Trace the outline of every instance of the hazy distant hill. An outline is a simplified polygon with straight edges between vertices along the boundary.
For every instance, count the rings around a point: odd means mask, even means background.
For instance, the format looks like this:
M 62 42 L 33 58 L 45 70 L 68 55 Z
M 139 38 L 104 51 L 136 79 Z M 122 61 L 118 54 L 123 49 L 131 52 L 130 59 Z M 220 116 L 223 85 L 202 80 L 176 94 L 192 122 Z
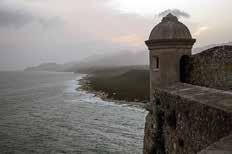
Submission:
M 42 71 L 57 72 L 64 72 L 74 65 L 75 63 L 58 64 L 55 63 L 44 63 L 37 66 L 31 67 L 26 68 L 25 71 Z
M 77 62 L 72 62 L 63 64 L 49 63 L 45 63 L 38 66 L 32 67 L 25 69 L 27 71 L 46 71 L 67 72 L 84 72 L 93 71 L 96 69 L 103 68 L 105 69 L 114 67 L 127 66 L 147 66 L 149 62 L 149 51 L 142 51 L 136 52 L 125 51 L 121 52 L 112 54 L 97 55 L 91 56 L 81 61 Z M 203 47 L 195 48 L 193 49 L 193 53 L 195 54 L 205 50 L 216 46 L 225 45 L 232 45 L 232 41 L 227 43 L 217 44 L 208 45 Z
M 54 63 L 44 63 L 42 64 L 38 65 L 40 66 L 30 67 L 26 68 L 25 71 L 60 71 L 60 69 L 62 66 L 62 65 Z
M 44 71 L 73 72 L 77 72 L 80 70 L 87 70 L 99 68 L 105 68 L 110 67 L 108 68 L 124 66 L 144 65 L 148 65 L 148 52 L 145 51 L 141 52 L 134 52 L 124 51 L 126 52 L 114 53 L 116 54 L 101 55 L 97 55 L 89 57 L 79 62 L 75 62 L 62 64 L 50 63 L 45 63 L 38 66 L 26 68 L 25 70 L 28 71 Z
M 69 68 L 69 71 L 76 72 L 82 71 L 85 70 L 92 70 L 100 68 L 110 68 L 114 67 L 127 66 L 148 65 L 148 52 L 144 51 L 143 52 L 139 52 L 135 53 L 131 52 L 123 52 L 115 54 L 105 55 L 93 56 L 86 59 L 85 59 Z

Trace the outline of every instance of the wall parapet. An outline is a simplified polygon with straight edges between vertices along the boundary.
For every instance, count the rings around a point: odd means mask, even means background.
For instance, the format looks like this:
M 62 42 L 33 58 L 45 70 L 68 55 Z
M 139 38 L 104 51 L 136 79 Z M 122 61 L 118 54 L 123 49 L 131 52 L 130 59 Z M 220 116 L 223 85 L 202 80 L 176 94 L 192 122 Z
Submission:
M 180 82 L 175 84 L 168 86 L 161 88 L 163 89 L 159 88 L 159 90 L 160 91 L 164 91 L 176 96 L 177 96 L 206 105 L 217 109 L 222 110 L 229 113 L 232 113 L 232 91 L 227 91 L 216 89 L 205 87 L 183 83 Z M 157 89 L 158 89 L 158 88 L 154 88 Z
M 216 46 L 218 47 L 211 48 L 189 57 L 184 56 L 181 62 L 182 64 L 181 68 L 182 68 L 181 72 L 182 82 L 185 82 L 190 84 L 208 87 L 219 89 L 232 91 L 232 46 Z
M 145 148 L 144 153 L 148 154 L 160 152 L 162 153 L 195 154 L 205 148 L 216 142 L 222 138 L 227 136 L 232 133 L 232 92 L 197 86 L 184 83 L 178 83 L 160 88 L 154 88 L 153 95 L 155 99 L 150 105 L 150 111 L 146 119 L 144 144 Z

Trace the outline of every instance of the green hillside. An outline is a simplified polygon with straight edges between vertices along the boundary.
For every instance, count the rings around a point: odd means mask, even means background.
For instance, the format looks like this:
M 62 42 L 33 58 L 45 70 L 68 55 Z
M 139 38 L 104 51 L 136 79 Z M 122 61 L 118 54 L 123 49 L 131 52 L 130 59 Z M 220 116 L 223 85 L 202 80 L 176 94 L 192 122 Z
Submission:
M 116 100 L 137 101 L 147 101 L 149 98 L 149 73 L 148 69 L 142 68 L 144 69 L 139 69 L 117 68 L 118 69 L 113 68 L 115 69 L 110 69 L 95 71 L 95 73 L 87 78 L 89 87 L 87 88 L 91 88 L 91 90 L 104 92 L 108 95 L 107 98 L 116 99 Z

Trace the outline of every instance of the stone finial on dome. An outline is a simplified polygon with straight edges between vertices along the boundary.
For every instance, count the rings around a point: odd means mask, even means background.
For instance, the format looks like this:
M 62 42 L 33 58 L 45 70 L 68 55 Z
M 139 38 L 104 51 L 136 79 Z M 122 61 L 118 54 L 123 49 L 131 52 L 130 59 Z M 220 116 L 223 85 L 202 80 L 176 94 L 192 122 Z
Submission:
M 165 40 L 183 39 L 192 39 L 192 38 L 191 34 L 189 30 L 183 23 L 179 22 L 177 17 L 170 13 L 167 16 L 163 17 L 162 21 L 154 27 L 150 35 L 149 40 L 162 40 L 167 39 Z
M 163 17 L 162 22 L 172 21 L 173 22 L 178 22 L 178 18 L 172 14 L 170 12 L 167 16 Z

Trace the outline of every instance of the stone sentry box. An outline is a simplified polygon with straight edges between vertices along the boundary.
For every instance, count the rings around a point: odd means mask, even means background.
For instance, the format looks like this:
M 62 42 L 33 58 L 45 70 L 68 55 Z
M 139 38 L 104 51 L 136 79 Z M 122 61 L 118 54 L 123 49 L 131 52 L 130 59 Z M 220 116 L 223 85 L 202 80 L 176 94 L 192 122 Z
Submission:
M 194 71 L 198 69 L 194 66 L 201 67 L 201 66 L 187 62 L 188 65 L 192 67 L 190 71 L 181 75 L 181 61 L 182 57 L 192 57 L 191 54 L 192 47 L 196 40 L 192 38 L 191 33 L 185 25 L 178 21 L 178 18 L 169 13 L 162 20 L 152 31 L 148 40 L 145 42 L 150 51 L 150 93 L 151 101 L 147 107 L 149 112 L 146 118 L 144 142 L 144 154 L 150 154 L 157 153 L 161 154 L 165 153 L 182 154 L 194 154 L 201 151 L 220 139 L 229 135 L 232 131 L 232 92 L 213 89 L 214 85 L 205 84 L 204 76 L 199 78 L 201 82 L 200 82 L 195 85 L 190 79 L 195 79 Z M 182 79 L 189 81 L 190 84 L 181 83 Z M 212 88 L 201 87 L 202 85 L 211 87 Z M 230 56 L 232 52 L 227 52 Z M 228 152 L 232 154 L 232 149 Z
M 192 47 L 196 40 L 192 38 L 191 33 L 185 25 L 178 21 L 178 18 L 172 15 L 173 14 L 169 14 L 161 20 L 163 21 L 156 26 L 155 26 L 150 35 L 149 39 L 145 42 L 148 47 L 150 51 L 150 70 L 151 88 L 159 86 L 168 85 L 172 83 L 180 81 L 180 60 L 182 56 L 187 55 L 191 56 L 191 51 Z

